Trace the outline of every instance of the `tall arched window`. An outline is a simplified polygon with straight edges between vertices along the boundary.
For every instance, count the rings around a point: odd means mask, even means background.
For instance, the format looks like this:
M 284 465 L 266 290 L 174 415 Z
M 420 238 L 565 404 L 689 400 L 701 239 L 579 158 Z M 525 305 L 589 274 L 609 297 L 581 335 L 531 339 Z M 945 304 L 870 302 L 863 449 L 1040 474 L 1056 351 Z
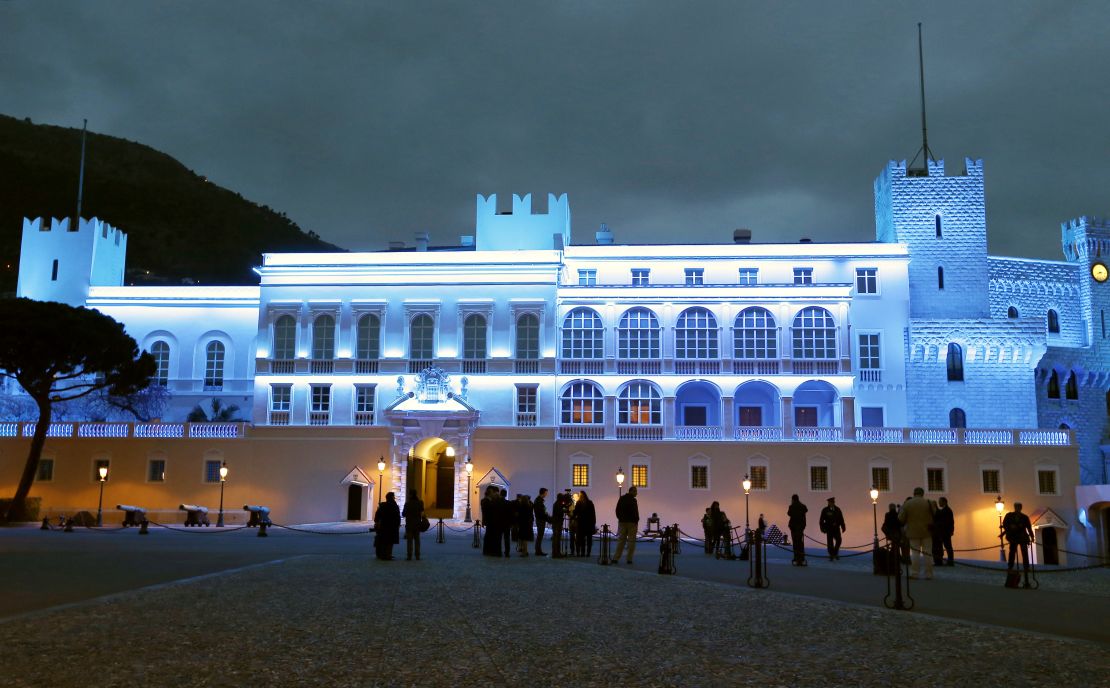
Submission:
M 156 385 L 165 387 L 168 383 L 168 379 L 170 360 L 170 348 L 167 342 L 160 340 L 153 343 L 151 347 L 150 352 L 155 361 L 156 367 L 155 373 L 152 379 L 152 383 Z
M 356 358 L 360 360 L 378 360 L 380 356 L 380 318 L 374 314 L 365 314 L 358 321 L 356 331 Z
M 604 328 L 600 317 L 594 310 L 587 308 L 578 308 L 571 311 L 564 319 L 562 337 L 562 357 L 566 359 L 602 359 L 604 354 L 603 338 Z
M 949 424 L 950 428 L 967 428 L 966 419 L 966 415 L 963 409 L 959 408 L 954 408 L 950 410 L 949 417 Z
M 293 317 L 289 315 L 281 315 L 274 324 L 273 360 L 290 360 L 295 359 L 297 326 Z
M 1060 390 L 1059 377 L 1057 371 L 1053 370 L 1050 375 L 1048 382 L 1047 393 L 1047 397 L 1051 399 L 1060 399 Z
M 947 367 L 947 381 L 963 381 L 964 377 L 963 354 L 962 349 L 957 343 L 949 343 L 947 351 L 947 357 L 946 361 Z
M 603 397 L 601 391 L 594 383 L 582 381 L 572 383 L 566 387 L 561 396 L 561 424 L 590 424 L 595 425 L 604 423 L 603 414 Z
M 679 315 L 675 331 L 675 355 L 677 359 L 688 359 L 711 360 L 719 358 L 718 329 L 716 319 L 710 311 L 704 308 L 697 307 L 686 310 Z
M 1059 334 L 1060 330 L 1059 317 L 1057 311 L 1053 309 L 1049 309 L 1047 312 L 1047 324 L 1048 332 L 1054 334 Z
M 539 359 L 539 320 L 536 315 L 529 313 L 519 316 L 516 325 L 516 359 L 533 360 Z
M 618 398 L 618 423 L 624 425 L 662 425 L 661 412 L 661 397 L 658 390 L 650 383 L 642 381 L 634 381 L 625 386 Z
M 618 357 L 622 359 L 660 359 L 660 330 L 658 321 L 653 312 L 645 308 L 632 308 L 624 313 L 620 320 L 618 328 Z
M 778 357 L 777 344 L 777 326 L 774 318 L 768 310 L 758 307 L 743 309 L 736 319 L 734 331 L 734 359 L 774 359 Z
M 204 384 L 205 390 L 214 391 L 222 390 L 224 379 L 225 347 L 223 343 L 219 341 L 210 341 L 206 347 L 206 354 L 205 375 Z
M 335 318 L 329 315 L 320 315 L 313 321 L 312 332 L 312 360 L 330 360 L 334 358 L 335 346 Z
M 1009 306 L 1007 313 L 1007 317 L 1011 319 L 1017 319 L 1019 316 L 1018 309 L 1014 306 Z
M 1077 377 L 1075 372 L 1071 371 L 1065 386 L 1065 398 L 1071 400 L 1078 400 L 1078 392 Z
M 410 358 L 416 360 L 429 360 L 434 358 L 434 321 L 428 314 L 420 314 L 412 319 L 410 326 Z
M 478 314 L 471 314 L 464 320 L 463 335 L 463 358 L 469 360 L 484 360 L 487 355 L 487 322 L 485 316 Z
M 793 357 L 797 359 L 833 359 L 837 358 L 836 333 L 836 325 L 831 315 L 827 310 L 817 307 L 809 307 L 804 309 L 795 317 L 792 328 L 793 350 Z

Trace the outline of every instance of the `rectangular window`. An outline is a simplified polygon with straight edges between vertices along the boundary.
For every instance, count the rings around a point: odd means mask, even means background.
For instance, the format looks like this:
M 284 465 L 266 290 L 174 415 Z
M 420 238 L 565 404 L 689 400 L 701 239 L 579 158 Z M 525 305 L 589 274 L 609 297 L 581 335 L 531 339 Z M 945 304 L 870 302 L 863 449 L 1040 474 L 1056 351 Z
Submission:
M 708 466 L 704 465 L 692 465 L 690 468 L 690 483 L 691 489 L 708 489 L 709 485 L 708 474 Z
M 927 469 L 927 490 L 930 492 L 941 492 L 945 491 L 945 469 L 942 467 L 932 467 Z
M 538 387 L 535 385 L 518 385 L 516 388 L 516 425 L 519 427 L 536 427 L 538 420 Z
M 981 469 L 981 484 L 983 493 L 1000 493 L 1000 477 L 1001 471 L 998 469 Z
M 749 472 L 752 490 L 764 491 L 768 489 L 768 467 L 765 465 L 750 465 Z
M 93 474 L 93 480 L 99 482 L 100 480 L 100 475 L 99 471 L 102 467 L 108 470 L 105 477 L 105 481 L 111 480 L 110 460 L 106 459 L 98 459 L 94 461 Z
M 650 270 L 643 268 L 633 268 L 631 271 L 631 280 L 632 286 L 646 286 L 649 284 L 650 274 Z
M 1043 495 L 1057 495 L 1057 474 L 1056 470 L 1037 470 L 1037 474 L 1038 494 Z
M 58 275 L 59 263 L 59 259 L 54 259 L 52 264 L 51 281 L 57 281 Z
M 288 412 L 291 408 L 291 385 L 271 385 L 271 406 L 269 410 L 279 412 Z
M 739 268 L 739 285 L 758 285 L 758 268 Z
M 313 385 L 311 388 L 311 397 L 312 411 L 325 413 L 330 411 L 330 386 L 326 385 Z
M 877 370 L 881 369 L 880 353 L 880 336 L 877 332 L 873 334 L 860 334 L 858 337 L 858 348 L 859 368 L 862 370 Z
M 597 280 L 597 273 L 596 269 L 578 269 L 578 282 L 579 286 L 596 286 Z
M 704 270 L 700 268 L 687 268 L 684 270 L 685 278 L 685 284 L 689 286 L 703 285 L 703 278 Z
M 943 290 L 944 288 L 944 267 L 937 267 L 938 285 L 938 289 Z
M 884 409 L 881 407 L 861 407 L 861 427 L 884 427 Z
M 810 466 L 810 491 L 829 491 L 829 467 L 822 465 Z
M 880 492 L 889 492 L 891 489 L 891 482 L 890 478 L 891 468 L 883 466 L 873 466 L 871 469 L 871 481 L 873 486 Z
M 166 461 L 159 459 L 153 459 L 148 462 L 148 482 L 165 482 L 165 473 Z
M 54 466 L 54 460 L 50 459 L 40 458 L 36 471 L 36 476 L 35 480 L 39 482 L 50 482 L 53 480 Z
M 633 464 L 631 467 L 631 485 L 638 488 L 648 488 L 648 466 L 644 464 Z
M 374 425 L 375 396 L 376 386 L 372 385 L 366 385 L 355 387 L 355 425 Z
M 206 460 L 205 463 L 204 482 L 209 483 L 216 483 L 220 482 L 220 468 L 223 462 L 219 460 Z
M 856 288 L 857 294 L 878 294 L 877 268 L 856 268 Z
M 813 283 L 813 268 L 793 268 L 793 283 L 796 285 L 807 285 Z
M 588 487 L 589 485 L 590 464 L 572 464 L 572 487 Z

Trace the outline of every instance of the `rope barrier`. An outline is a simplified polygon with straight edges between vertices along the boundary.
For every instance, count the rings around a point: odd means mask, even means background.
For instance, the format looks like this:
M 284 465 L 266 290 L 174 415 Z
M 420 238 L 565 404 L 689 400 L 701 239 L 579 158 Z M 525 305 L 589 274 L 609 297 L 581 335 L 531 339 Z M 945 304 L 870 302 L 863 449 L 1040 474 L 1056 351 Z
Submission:
M 164 524 L 147 519 L 149 524 L 155 526 L 160 527 L 172 532 L 191 534 L 221 534 L 238 531 L 248 527 L 244 526 L 205 529 L 197 528 L 186 528 L 177 524 Z
M 342 532 L 320 531 L 294 527 L 275 523 L 271 523 L 268 527 L 274 527 L 297 532 L 324 535 L 368 535 L 370 531 L 362 531 L 364 530 Z

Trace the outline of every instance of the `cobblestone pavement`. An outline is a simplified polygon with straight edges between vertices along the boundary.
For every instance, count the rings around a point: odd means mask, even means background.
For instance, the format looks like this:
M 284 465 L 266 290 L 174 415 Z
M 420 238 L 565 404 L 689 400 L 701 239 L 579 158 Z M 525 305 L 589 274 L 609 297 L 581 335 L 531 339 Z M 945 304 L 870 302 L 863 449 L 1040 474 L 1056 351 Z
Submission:
M 477 555 L 464 535 L 452 535 L 443 546 L 424 539 L 424 560 L 380 562 L 364 553 L 368 542 L 361 538 L 318 538 L 339 551 L 286 556 L 277 561 L 14 617 L 0 623 L 0 661 L 8 686 L 453 686 L 502 685 L 733 686 L 901 686 L 1003 684 L 1007 686 L 1110 686 L 1110 653 L 1104 644 L 1069 640 L 934 617 L 748 589 L 737 585 L 653 573 L 657 550 L 642 546 L 637 567 L 593 565 L 541 558 L 493 559 Z M 294 536 L 273 538 L 285 553 L 298 549 Z M 242 539 L 233 548 L 260 546 Z

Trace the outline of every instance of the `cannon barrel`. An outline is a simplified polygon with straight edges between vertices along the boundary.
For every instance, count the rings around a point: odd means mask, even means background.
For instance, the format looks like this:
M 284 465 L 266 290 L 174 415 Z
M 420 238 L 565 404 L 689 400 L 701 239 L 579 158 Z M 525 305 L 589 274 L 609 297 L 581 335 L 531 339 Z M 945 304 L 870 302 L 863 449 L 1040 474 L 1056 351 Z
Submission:
M 244 510 L 249 512 L 256 513 L 269 514 L 270 508 L 265 506 L 257 505 L 244 505 Z
M 194 511 L 203 513 L 207 514 L 209 510 L 207 507 L 203 506 L 187 504 L 181 504 L 179 508 L 180 510 L 189 511 Z
M 120 504 L 117 504 L 116 509 L 127 512 L 141 512 L 145 513 L 146 509 L 136 506 Z

